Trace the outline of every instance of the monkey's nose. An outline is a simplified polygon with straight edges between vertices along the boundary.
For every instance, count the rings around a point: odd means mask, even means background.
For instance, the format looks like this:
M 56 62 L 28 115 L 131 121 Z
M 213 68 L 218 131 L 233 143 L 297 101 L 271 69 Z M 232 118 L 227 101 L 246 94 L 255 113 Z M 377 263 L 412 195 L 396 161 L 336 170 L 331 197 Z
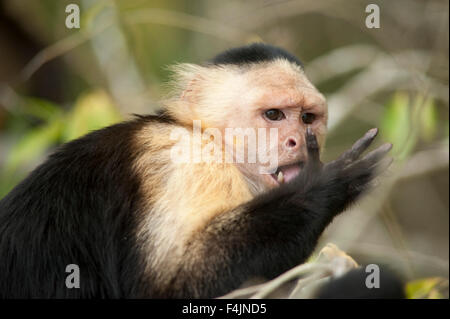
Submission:
M 298 143 L 295 138 L 291 137 L 290 137 L 286 139 L 285 144 L 286 148 L 291 150 L 296 148 L 298 144 Z

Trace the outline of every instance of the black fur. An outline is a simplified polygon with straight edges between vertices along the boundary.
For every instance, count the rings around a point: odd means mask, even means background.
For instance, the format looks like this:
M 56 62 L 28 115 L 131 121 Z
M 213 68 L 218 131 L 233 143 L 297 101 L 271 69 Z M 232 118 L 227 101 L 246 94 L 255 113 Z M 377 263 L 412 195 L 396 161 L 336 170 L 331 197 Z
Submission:
M 139 275 L 138 257 L 134 248 L 135 212 L 140 198 L 137 180 L 130 169 L 129 164 L 139 151 L 130 144 L 132 134 L 147 123 L 159 120 L 149 116 L 96 131 L 63 146 L 0 201 L 0 298 L 61 297 L 132 297 L 137 295 Z M 81 289 L 67 289 L 65 285 L 65 269 L 68 264 L 79 264 L 81 275 Z
M 385 266 L 380 266 L 380 284 L 378 288 L 368 288 L 366 285 L 366 279 L 369 274 L 366 272 L 364 267 L 359 268 L 352 270 L 344 275 L 331 281 L 322 287 L 316 294 L 315 298 L 320 299 L 402 299 L 406 298 L 403 280 L 394 272 Z
M 217 65 L 223 64 L 246 65 L 244 64 L 258 63 L 268 61 L 272 61 L 276 59 L 285 59 L 303 68 L 303 64 L 298 58 L 281 48 L 266 44 L 262 43 L 254 43 L 249 45 L 230 49 L 214 57 L 211 62 Z

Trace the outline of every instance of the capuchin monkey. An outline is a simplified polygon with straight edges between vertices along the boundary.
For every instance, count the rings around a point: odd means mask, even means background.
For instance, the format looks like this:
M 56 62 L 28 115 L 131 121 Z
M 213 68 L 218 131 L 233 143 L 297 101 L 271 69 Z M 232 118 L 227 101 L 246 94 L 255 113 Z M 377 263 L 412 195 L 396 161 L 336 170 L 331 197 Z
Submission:
M 90 133 L 61 147 L 0 201 L 0 298 L 211 298 L 226 294 L 251 277 L 272 278 L 307 260 L 313 251 L 321 234 L 334 217 L 343 211 L 369 187 L 374 177 L 391 163 L 386 156 L 392 144 L 385 144 L 362 156 L 377 135 L 377 129 L 371 129 L 337 160 L 321 164 L 320 153 L 326 137 L 327 107 L 325 98 L 306 77 L 301 62 L 283 49 L 264 44 L 253 44 L 228 50 L 202 65 L 183 64 L 173 67 L 172 93 L 162 103 L 161 111 L 156 115 L 143 116 Z M 257 161 L 239 161 L 230 149 L 239 146 L 251 147 L 254 141 L 236 135 L 226 140 L 227 129 L 248 129 L 278 132 L 273 135 L 258 136 L 258 142 L 271 141 L 269 151 L 276 154 L 275 161 L 262 161 L 258 154 Z M 194 121 L 201 133 L 216 130 L 198 143 L 205 155 L 217 150 L 215 160 L 181 161 L 174 149 L 191 149 L 196 139 L 181 138 L 175 132 L 195 133 Z M 80 271 L 80 288 L 68 288 L 66 266 L 76 264 Z

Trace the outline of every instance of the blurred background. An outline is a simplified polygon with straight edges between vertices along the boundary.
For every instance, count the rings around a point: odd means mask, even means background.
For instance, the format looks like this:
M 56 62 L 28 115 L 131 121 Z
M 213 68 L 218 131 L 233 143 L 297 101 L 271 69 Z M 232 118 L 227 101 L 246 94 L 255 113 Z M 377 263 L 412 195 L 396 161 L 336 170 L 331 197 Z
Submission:
M 323 156 L 326 161 L 333 159 L 346 149 L 369 128 L 380 127 L 380 134 L 377 143 L 392 142 L 395 162 L 379 181 L 380 186 L 349 211 L 335 219 L 322 238 L 317 250 L 331 241 L 360 263 L 381 262 L 392 266 L 408 280 L 407 292 L 410 298 L 448 298 L 449 253 L 449 3 L 445 0 L 429 0 L 366 1 L 360 0 L 237 1 L 89 0 L 0 0 L 0 199 L 59 145 L 93 130 L 131 117 L 133 113 L 151 113 L 156 110 L 169 76 L 166 66 L 178 62 L 201 63 L 222 50 L 256 41 L 262 41 L 283 47 L 297 55 L 304 62 L 307 76 L 328 98 L 330 117 L 327 145 Z M 81 14 L 80 29 L 66 29 L 66 6 L 71 3 L 79 5 Z M 366 5 L 376 3 L 380 9 L 380 28 L 366 28 Z

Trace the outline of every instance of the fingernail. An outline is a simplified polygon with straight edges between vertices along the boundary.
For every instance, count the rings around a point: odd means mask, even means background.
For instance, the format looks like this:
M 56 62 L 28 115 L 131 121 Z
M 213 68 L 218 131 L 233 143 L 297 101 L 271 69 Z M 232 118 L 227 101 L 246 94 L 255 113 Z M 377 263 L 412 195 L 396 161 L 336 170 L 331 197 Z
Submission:
M 373 137 L 377 135 L 378 131 L 378 128 L 373 128 L 368 131 L 369 136 Z
M 391 150 L 393 146 L 393 144 L 391 143 L 387 143 L 383 145 L 382 148 L 385 152 L 386 150 L 386 152 Z

